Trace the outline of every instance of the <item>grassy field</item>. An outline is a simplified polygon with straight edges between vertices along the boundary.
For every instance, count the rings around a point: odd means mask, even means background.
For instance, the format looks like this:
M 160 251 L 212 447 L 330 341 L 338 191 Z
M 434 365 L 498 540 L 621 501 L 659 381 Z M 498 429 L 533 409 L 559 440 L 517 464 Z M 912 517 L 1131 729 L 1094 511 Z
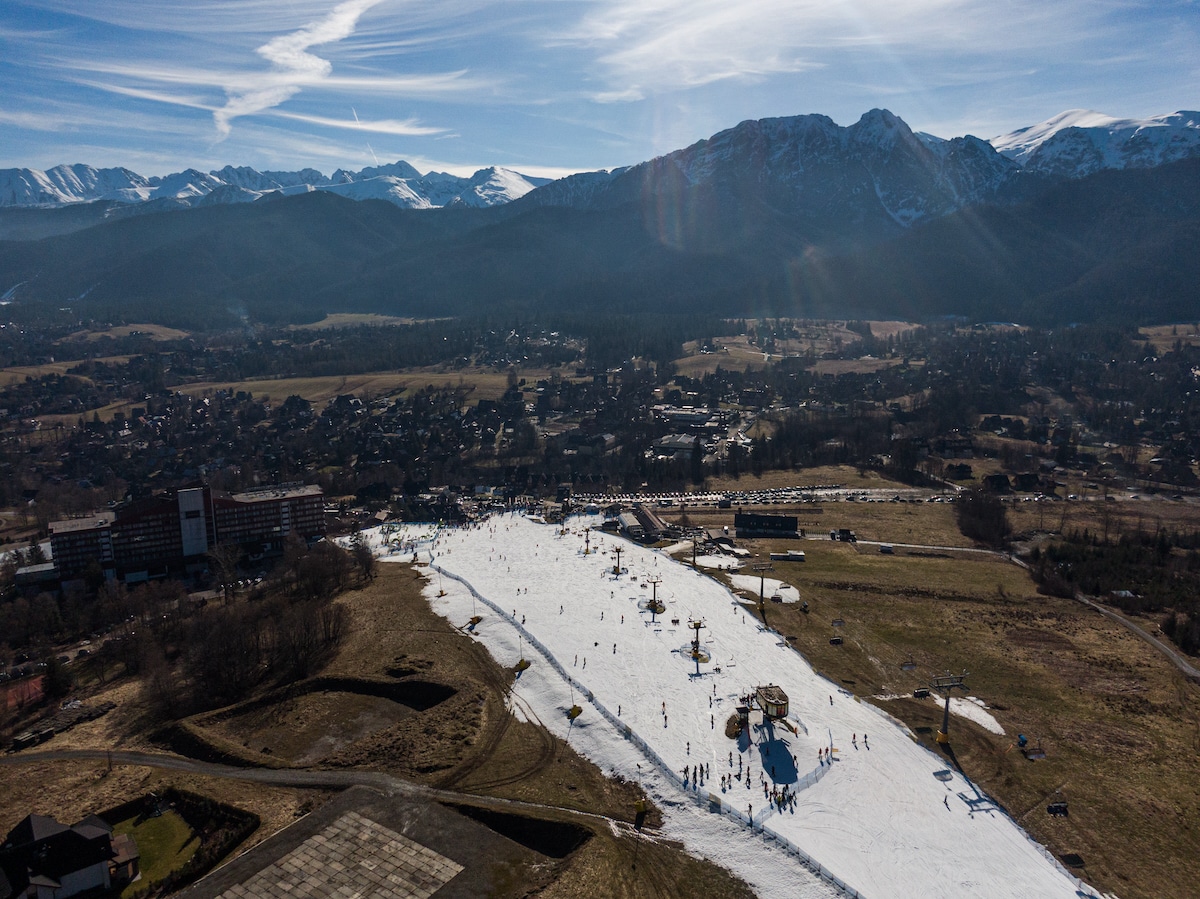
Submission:
M 104 338 L 123 338 L 134 334 L 147 337 L 156 341 L 165 341 L 185 338 L 189 336 L 188 332 L 164 326 L 144 323 L 140 324 L 135 323 L 94 331 L 89 330 L 75 332 L 68 336 L 67 340 L 87 340 L 92 341 Z
M 169 810 L 158 816 L 139 821 L 140 816 L 118 822 L 113 828 L 116 833 L 132 835 L 139 849 L 140 859 L 141 880 L 128 885 L 121 893 L 122 899 L 126 899 L 151 884 L 161 880 L 173 871 L 178 870 L 189 860 L 199 846 L 199 840 L 181 816 L 173 810 Z
M 726 336 L 712 339 L 713 353 L 701 353 L 702 341 L 691 341 L 683 345 L 684 356 L 674 361 L 678 374 L 696 378 L 715 372 L 718 367 L 728 370 L 762 369 L 769 362 L 810 352 L 819 355 L 861 339 L 859 335 L 847 329 L 844 323 L 832 321 L 812 322 L 796 322 L 800 338 L 776 340 L 773 353 L 765 354 L 762 348 L 750 344 L 747 335 Z M 863 359 L 859 360 L 825 360 L 815 368 L 822 373 L 871 372 L 895 363 L 887 360 Z M 883 339 L 915 329 L 918 325 L 897 321 L 871 321 L 870 325 L 874 337 Z
M 1168 352 L 1174 349 L 1177 342 L 1181 343 L 1185 346 L 1191 346 L 1200 345 L 1200 323 L 1183 323 L 1175 325 L 1166 325 L 1140 328 L 1139 333 L 1154 346 L 1157 352 Z
M 69 360 L 30 366 L 14 366 L 0 369 L 0 389 L 15 384 L 22 383 L 28 378 L 37 378 L 52 374 L 57 375 L 65 375 L 67 371 L 79 365 L 79 360 Z M 94 361 L 112 364 L 123 364 L 128 362 L 131 357 L 126 355 L 99 358 Z M 83 381 L 91 381 L 87 377 Z
M 860 469 L 850 466 L 835 465 L 806 468 L 798 471 L 778 470 L 765 471 L 759 476 L 745 474 L 738 478 L 726 477 L 711 477 L 706 480 L 703 490 L 715 492 L 760 490 L 781 487 L 798 487 L 839 486 L 855 490 L 870 489 L 895 490 L 908 489 L 905 485 L 884 477 L 874 470 Z
M 310 331 L 365 326 L 398 326 L 414 324 L 418 319 L 369 313 L 335 313 L 327 315 L 321 320 L 317 322 L 289 326 L 289 330 L 295 331 L 300 330 Z
M 810 607 L 806 615 L 797 604 L 767 604 L 766 617 L 828 678 L 906 722 L 922 743 L 959 765 L 1033 835 L 1088 882 L 1127 899 L 1194 897 L 1200 864 L 1200 689 L 1127 631 L 1075 602 L 1038 595 L 1024 570 L 995 556 L 904 551 L 882 556 L 876 548 L 831 542 L 745 541 L 763 559 L 774 549 L 803 548 L 805 563 L 775 562 L 772 576 L 793 584 Z M 985 701 L 1007 733 L 1001 737 L 961 718 L 952 718 L 949 750 L 936 746 L 932 734 L 941 725 L 941 707 L 932 701 L 911 699 L 912 690 L 940 673 L 965 671 L 971 694 Z M 1014 746 L 1018 733 L 1045 747 L 1047 759 L 1029 762 Z M 1068 800 L 1071 816 L 1055 819 L 1045 814 L 1048 801 Z M 947 506 L 912 506 L 920 518 L 945 516 Z M 917 533 L 942 532 L 944 522 L 915 524 Z M 873 504 L 864 510 L 881 516 L 895 507 Z M 887 533 L 887 524 L 858 524 Z M 842 646 L 829 643 L 834 635 L 843 637 Z
M 466 402 L 475 403 L 482 399 L 499 399 L 508 388 L 508 373 L 487 369 L 442 370 L 437 367 L 401 371 L 365 373 L 360 375 L 247 380 L 234 382 L 198 382 L 180 385 L 176 389 L 191 396 L 201 397 L 219 390 L 250 393 L 257 398 L 266 398 L 275 404 L 297 394 L 320 408 L 337 396 L 347 394 L 377 398 L 395 397 L 406 391 L 428 387 L 466 390 Z M 41 416 L 42 428 L 51 428 L 60 423 L 68 427 L 76 425 L 81 414 L 89 418 L 95 413 L 103 420 L 110 420 L 118 411 L 128 414 L 135 405 L 145 405 L 139 400 L 110 404 L 98 409 L 67 415 Z M 23 380 L 25 373 L 47 374 L 58 365 L 63 371 L 77 363 L 57 363 L 47 366 L 0 369 L 0 387 Z M 529 382 L 549 377 L 549 369 L 519 369 L 518 374 Z

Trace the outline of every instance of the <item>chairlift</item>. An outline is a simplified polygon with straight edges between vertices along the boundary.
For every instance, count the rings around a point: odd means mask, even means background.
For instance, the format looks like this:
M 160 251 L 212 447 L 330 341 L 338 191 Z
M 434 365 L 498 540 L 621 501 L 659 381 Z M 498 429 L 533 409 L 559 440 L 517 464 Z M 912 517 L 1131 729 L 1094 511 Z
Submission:
M 911 671 L 916 669 L 917 665 L 911 653 L 910 653 L 907 659 L 901 663 L 900 668 L 905 671 Z

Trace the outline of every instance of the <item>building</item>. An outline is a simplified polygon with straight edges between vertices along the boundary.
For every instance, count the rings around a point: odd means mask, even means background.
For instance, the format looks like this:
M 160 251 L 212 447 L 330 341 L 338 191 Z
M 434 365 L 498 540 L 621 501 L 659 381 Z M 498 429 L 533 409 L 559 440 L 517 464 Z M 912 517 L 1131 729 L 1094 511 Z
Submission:
M 131 836 L 114 836 L 111 826 L 94 814 L 69 827 L 48 816 L 29 815 L 8 833 L 0 849 L 0 899 L 35 897 L 39 899 L 62 899 L 79 894 L 109 889 L 115 884 L 132 881 L 138 876 L 139 854 Z
M 798 528 L 798 520 L 796 516 L 775 515 L 739 512 L 735 514 L 735 529 L 738 537 L 758 536 L 763 537 L 794 538 L 802 536 Z
M 95 561 L 106 578 L 135 583 L 176 573 L 200 571 L 208 566 L 208 555 L 215 546 L 233 546 L 253 560 L 281 552 L 287 539 L 296 535 L 309 543 L 325 534 L 323 491 L 319 487 L 291 484 L 232 494 L 215 491 L 204 485 L 127 502 L 111 511 L 82 518 L 50 523 L 52 557 L 60 579 L 79 578 Z

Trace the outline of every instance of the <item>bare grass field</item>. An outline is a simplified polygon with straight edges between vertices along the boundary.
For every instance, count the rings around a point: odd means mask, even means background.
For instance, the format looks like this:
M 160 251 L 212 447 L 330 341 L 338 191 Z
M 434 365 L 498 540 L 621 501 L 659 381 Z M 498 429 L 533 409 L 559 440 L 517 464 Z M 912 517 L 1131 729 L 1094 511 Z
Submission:
M 188 332 L 177 329 L 159 325 L 144 323 L 135 323 L 131 324 L 115 326 L 107 329 L 94 331 L 88 330 L 75 332 L 65 339 L 76 340 L 82 339 L 92 341 L 104 338 L 123 338 L 133 335 L 144 336 L 156 341 L 164 341 L 181 339 L 189 336 Z
M 870 374 L 900 364 L 901 360 L 880 358 L 872 356 L 866 356 L 856 359 L 823 359 L 818 361 L 810 369 L 817 374 L 838 376 L 845 374 Z
M 257 397 L 268 396 L 273 403 L 297 394 L 316 405 L 323 405 L 336 396 L 346 394 L 385 397 L 430 386 L 442 389 L 464 389 L 472 403 L 482 399 L 499 399 L 508 388 L 508 372 L 487 368 L 444 369 L 436 367 L 357 375 L 232 382 L 202 382 L 180 386 L 180 390 L 196 397 L 215 390 L 246 391 Z M 550 377 L 550 369 L 519 369 L 518 374 L 528 381 Z
M 1156 351 L 1161 353 L 1173 350 L 1177 342 L 1185 346 L 1191 346 L 1200 345 L 1200 323 L 1190 322 L 1171 325 L 1165 325 L 1140 328 L 1139 333 L 1155 347 Z
M 0 369 L 0 389 L 24 382 L 28 378 L 39 378 L 48 375 L 64 375 L 71 369 L 80 364 L 78 360 L 66 360 L 30 366 L 14 366 Z M 127 355 L 114 356 L 99 358 L 93 361 L 113 364 L 126 364 L 131 357 Z M 90 379 L 86 377 L 81 379 L 90 383 Z
M 874 489 L 909 489 L 907 486 L 887 478 L 873 470 L 840 465 L 805 468 L 801 470 L 766 470 L 759 476 L 744 473 L 740 478 L 726 477 L 710 477 L 705 481 L 704 490 L 713 492 L 748 491 L 785 487 L 813 487 L 836 486 L 857 490 Z
M 298 331 L 311 331 L 366 326 L 402 326 L 414 324 L 418 321 L 428 321 L 432 319 L 419 319 L 370 313 L 333 313 L 316 322 L 289 326 L 289 330 Z

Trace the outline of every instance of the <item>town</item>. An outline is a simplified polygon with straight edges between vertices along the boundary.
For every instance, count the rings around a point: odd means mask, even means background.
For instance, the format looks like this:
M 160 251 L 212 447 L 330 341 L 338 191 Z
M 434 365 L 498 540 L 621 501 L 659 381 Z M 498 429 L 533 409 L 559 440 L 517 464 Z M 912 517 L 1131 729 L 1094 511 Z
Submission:
M 188 334 L 152 326 L 50 330 L 3 329 L 4 601 L 0 602 L 5 719 L 0 734 L 18 758 L 60 746 L 84 751 L 127 730 L 134 746 L 225 764 L 303 771 L 318 758 L 353 770 L 383 769 L 442 789 L 463 789 L 486 758 L 492 766 L 520 745 L 463 704 L 480 689 L 492 708 L 516 686 L 440 641 L 488 639 L 488 612 L 460 596 L 430 630 L 442 630 L 437 655 L 410 641 L 415 635 L 384 637 L 396 651 L 380 650 L 382 596 L 405 596 L 406 616 L 429 616 L 422 590 L 457 596 L 440 578 L 456 572 L 450 537 L 518 513 L 546 529 L 546 537 L 574 534 L 583 556 L 646 545 L 704 573 L 824 674 L 860 694 L 897 696 L 895 673 L 929 667 L 927 682 L 967 657 L 981 658 L 975 624 L 1007 620 L 1024 653 L 1054 637 L 1057 620 L 1083 625 L 1084 593 L 1186 656 L 1200 645 L 1195 393 L 1200 334 L 1192 325 L 1146 331 L 1038 331 L 1005 324 L 702 320 L 622 358 L 629 337 L 459 322 L 342 322 L 336 336 L 320 328 L 263 333 L 253 338 Z M 1041 774 L 996 776 L 988 728 L 955 745 L 962 769 L 1011 809 L 1045 784 Z M 911 604 L 917 621 L 941 606 L 990 610 L 947 647 L 935 629 L 905 638 L 879 617 L 874 602 Z M 285 743 L 253 708 L 274 708 L 328 722 L 338 749 L 315 750 L 316 733 Z M 635 803 L 662 803 L 667 785 L 607 794 L 598 770 L 583 777 L 589 807 L 621 818 Z M 942 714 L 906 682 L 906 698 L 877 701 L 907 723 L 933 752 Z M 997 673 L 971 685 L 1049 732 L 1051 712 Z M 244 813 L 274 819 L 310 807 L 328 778 Z M 1125 692 L 1112 700 L 1146 727 L 1167 727 L 1157 717 L 1161 699 L 1132 703 Z M 244 832 L 243 793 L 226 787 L 224 840 Z M 132 877 L 131 845 L 113 838 L 108 883 Z M 1135 637 L 1103 665 L 1155 655 L 1166 671 L 1173 662 Z M 439 737 L 420 750 L 396 709 L 437 726 Z M 106 832 L 123 821 L 102 803 L 58 814 L 87 828 L 87 815 L 105 811 Z M 513 782 L 557 803 L 557 790 L 523 767 Z M 332 709 L 360 708 L 374 723 L 357 735 Z M 1019 822 L 1042 841 L 1066 843 L 1037 818 Z M 1170 686 L 1137 682 L 1121 688 L 1146 697 Z M 654 576 L 655 556 L 639 557 L 644 590 Z M 1059 744 L 1053 765 L 1084 764 Z M 661 605 L 668 628 L 682 628 L 680 611 Z

